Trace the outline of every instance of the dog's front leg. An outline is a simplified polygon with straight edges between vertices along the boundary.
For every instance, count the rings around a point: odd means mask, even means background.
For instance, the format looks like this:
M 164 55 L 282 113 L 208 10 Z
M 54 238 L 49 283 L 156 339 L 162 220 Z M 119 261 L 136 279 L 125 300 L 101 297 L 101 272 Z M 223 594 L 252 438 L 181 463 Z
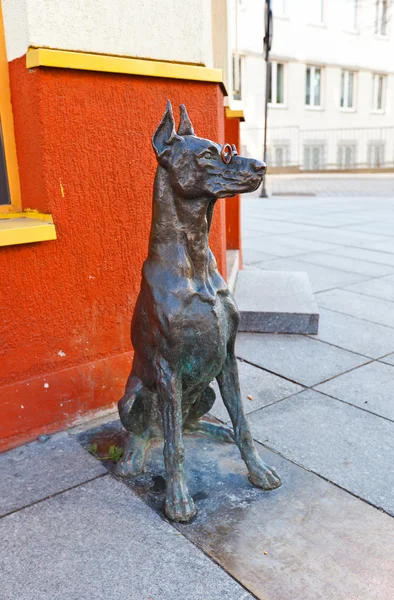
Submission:
M 280 486 L 281 482 L 280 478 L 274 469 L 265 464 L 259 456 L 255 447 L 247 420 L 244 412 L 240 390 L 237 363 L 234 353 L 228 353 L 224 366 L 217 379 L 223 400 L 233 424 L 235 441 L 239 448 L 241 455 L 247 466 L 251 483 L 263 489 L 268 490 L 273 489 Z
M 169 519 L 176 521 L 188 522 L 195 516 L 197 511 L 194 503 L 189 493 L 185 482 L 184 467 L 184 447 L 182 435 L 182 385 L 180 373 L 173 369 L 165 359 L 161 356 L 156 359 L 156 382 L 159 401 L 162 413 L 164 437 L 164 459 L 166 471 L 166 491 L 165 512 Z

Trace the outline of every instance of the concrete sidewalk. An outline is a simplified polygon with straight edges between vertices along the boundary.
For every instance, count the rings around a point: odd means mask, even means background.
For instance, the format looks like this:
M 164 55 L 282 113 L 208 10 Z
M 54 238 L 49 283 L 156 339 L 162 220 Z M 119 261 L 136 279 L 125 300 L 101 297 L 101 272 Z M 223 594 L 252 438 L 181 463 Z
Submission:
M 90 424 L 93 429 L 59 434 L 44 443 L 37 442 L 1 455 L 0 506 L 0 594 L 1 600 L 70 599 L 140 600 L 215 599 L 308 600 L 393 600 L 394 580 L 394 198 L 387 196 L 386 183 L 374 197 L 274 197 L 264 201 L 256 194 L 243 198 L 244 268 L 307 271 L 321 309 L 319 336 L 240 334 L 237 343 L 243 399 L 260 453 L 281 472 L 283 487 L 267 494 L 250 486 L 236 447 L 192 436 L 186 436 L 186 468 L 190 489 L 200 513 L 190 525 L 170 525 L 161 514 L 164 495 L 162 450 L 158 444 L 152 450 L 145 476 L 120 482 L 113 476 L 114 462 L 99 462 L 85 450 L 89 443 L 124 442 L 116 415 L 108 422 Z M 211 414 L 221 421 L 229 420 L 223 405 L 218 399 Z M 379 184 L 364 179 L 364 192 Z
M 349 197 L 388 197 L 393 196 L 394 182 L 394 173 L 360 173 L 356 174 L 336 172 L 338 173 L 323 172 L 319 174 L 313 173 L 303 172 L 296 174 L 274 175 L 268 175 L 267 180 L 267 190 L 272 197 L 299 195 Z

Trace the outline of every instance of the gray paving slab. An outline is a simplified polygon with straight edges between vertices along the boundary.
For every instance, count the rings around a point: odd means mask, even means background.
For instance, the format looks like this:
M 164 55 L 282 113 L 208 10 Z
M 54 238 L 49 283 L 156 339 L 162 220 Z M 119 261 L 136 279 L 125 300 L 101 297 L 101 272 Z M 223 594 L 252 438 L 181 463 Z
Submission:
M 303 272 L 269 271 L 254 269 L 241 270 L 238 274 L 235 292 L 235 298 L 240 314 L 239 331 L 253 331 L 271 333 L 305 333 L 316 334 L 318 330 L 319 312 L 307 274 Z
M 247 414 L 268 405 L 301 391 L 304 389 L 303 387 L 242 361 L 238 361 L 238 366 L 240 381 L 241 392 L 244 408 Z M 229 422 L 229 416 L 221 398 L 217 382 L 212 383 L 216 393 L 216 400 L 213 409 L 209 412 L 216 418 L 224 422 Z
M 387 222 L 379 220 L 374 222 L 370 221 L 371 222 L 361 224 L 361 223 L 350 225 L 344 225 L 344 228 L 354 231 L 358 231 L 370 233 L 376 233 L 384 235 L 390 235 L 390 236 L 394 235 L 393 230 L 393 222 Z
M 13 514 L 1 520 L 0 576 L 1 600 L 90 600 L 94 599 L 117 600 L 189 600 L 224 599 L 243 600 L 251 596 L 218 566 L 135 496 L 125 485 L 108 476 L 83 485 L 44 502 Z
M 394 302 L 394 275 L 390 275 L 385 277 L 376 278 L 350 285 L 345 287 L 346 290 L 377 298 Z
M 390 238 L 386 238 L 386 240 L 384 241 L 371 243 L 368 247 L 371 249 L 380 251 L 394 254 L 394 238 L 392 237 Z
M 324 395 L 312 390 L 307 390 L 253 414 L 251 426 L 254 437 L 298 464 L 322 476 L 394 516 L 394 463 L 392 458 L 394 453 L 394 423 Z
M 339 228 L 325 229 L 327 230 L 316 228 L 316 231 L 311 231 L 297 232 L 297 237 L 321 241 L 326 241 L 333 244 L 338 244 L 346 246 L 357 246 L 362 247 L 368 243 L 385 241 L 388 237 L 388 236 L 349 230 L 350 229 L 344 230 Z
M 347 314 L 376 323 L 391 327 L 394 327 L 394 303 L 384 300 L 373 298 L 350 291 L 338 289 L 319 293 L 316 298 L 319 306 Z
M 341 400 L 367 410 L 373 413 L 394 421 L 394 366 L 382 362 L 376 361 L 334 378 L 327 382 L 316 387 L 317 390 Z
M 275 255 L 268 253 L 256 248 L 252 248 L 250 245 L 246 244 L 242 249 L 242 259 L 244 264 L 251 264 L 265 260 L 271 260 L 279 257 Z
M 64 490 L 105 473 L 103 466 L 81 448 L 80 444 L 67 433 L 61 433 L 53 436 L 44 443 L 34 442 L 11 450 L 0 455 L 0 516 Z
M 248 229 L 253 231 L 258 232 L 269 234 L 275 233 L 276 234 L 284 234 L 310 230 L 311 227 L 306 224 L 301 224 L 288 222 L 276 221 L 270 221 L 266 220 L 263 216 L 259 218 L 258 215 L 254 215 L 252 220 L 247 221 Z
M 363 364 L 369 361 L 367 358 L 327 344 L 306 336 L 286 335 L 276 335 L 249 333 L 241 333 L 237 336 L 236 351 L 237 356 L 251 363 L 259 366 L 302 385 L 310 387 Z
M 335 197 L 339 197 L 342 203 L 352 201 L 359 203 L 366 197 L 373 198 L 373 207 L 371 210 L 376 210 L 375 203 L 385 202 L 385 196 L 389 201 L 393 195 L 393 181 L 392 177 L 379 174 L 367 177 L 363 175 L 357 174 L 354 177 L 325 174 L 306 176 L 297 174 L 293 176 L 268 176 L 267 181 L 268 189 L 269 193 L 282 192 L 290 193 L 294 191 L 300 193 L 306 192 L 318 194 L 324 199 L 336 201 Z M 292 200 L 296 201 L 300 199 L 293 196 Z
M 283 486 L 274 491 L 267 493 L 251 486 L 248 481 L 245 467 L 234 445 L 217 443 L 207 439 L 185 436 L 186 470 L 190 492 L 196 500 L 199 513 L 194 521 L 187 525 L 176 525 L 177 529 L 210 556 L 261 600 L 391 600 L 394 583 L 394 520 L 313 474 L 260 447 L 259 451 L 267 463 L 275 466 L 282 476 Z M 126 481 L 147 503 L 161 513 L 164 499 L 163 482 L 164 471 L 161 445 L 153 449 L 148 462 L 146 475 Z M 210 593 L 210 580 L 201 572 L 201 579 L 206 581 L 206 599 L 216 597 Z
M 394 254 L 389 253 L 381 251 L 368 249 L 364 248 L 359 248 L 343 247 L 327 251 L 331 254 L 354 259 L 364 262 L 379 263 L 377 264 L 394 266 Z M 393 227 L 394 230 L 394 224 Z
M 356 258 L 349 258 L 345 256 L 346 248 L 342 251 L 336 251 L 342 254 L 339 256 L 335 254 L 335 251 L 329 254 L 327 253 L 311 253 L 298 256 L 297 259 L 303 262 L 308 262 L 325 266 L 343 271 L 354 273 L 357 273 L 366 277 L 379 277 L 393 273 L 394 268 L 393 266 L 371 262 L 363 261 Z
M 385 356 L 380 359 L 380 361 L 385 363 L 387 364 L 394 365 L 394 353 L 392 353 L 390 354 Z
M 359 353 L 368 357 L 375 358 L 381 357 L 394 349 L 394 335 L 391 328 L 376 324 L 341 313 L 322 308 L 320 310 L 319 332 L 316 339 L 318 339 L 353 352 Z
M 296 258 L 289 258 L 277 259 L 254 264 L 252 267 L 267 270 L 300 271 L 307 272 L 314 292 L 319 292 L 337 287 L 341 287 L 365 280 L 370 277 L 364 275 L 348 272 L 341 270 L 311 263 L 299 260 Z
M 248 245 L 253 244 L 257 249 L 283 258 L 288 257 L 295 256 L 299 254 L 303 254 L 308 251 L 321 251 L 330 250 L 337 247 L 336 245 L 298 238 L 291 236 L 265 236 L 249 238 L 248 232 L 246 229 L 244 236 L 244 244 Z

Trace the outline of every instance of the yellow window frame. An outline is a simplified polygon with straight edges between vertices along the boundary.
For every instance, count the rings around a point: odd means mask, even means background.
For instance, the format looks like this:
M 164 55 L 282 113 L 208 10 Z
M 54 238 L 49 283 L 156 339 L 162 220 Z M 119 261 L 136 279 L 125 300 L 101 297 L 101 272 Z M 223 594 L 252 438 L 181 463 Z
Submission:
M 14 132 L 14 128 L 10 89 L 9 75 L 4 30 L 2 11 L 0 3 L 0 115 L 3 137 L 6 167 L 11 204 L 0 205 L 0 213 L 20 212 L 22 208 L 21 203 L 21 196 L 17 156 Z
M 56 239 L 56 232 L 51 215 L 32 210 L 26 210 L 22 211 L 21 194 L 14 129 L 13 114 L 12 109 L 8 66 L 2 10 L 0 1 L 0 120 L 3 139 L 7 178 L 10 198 L 10 204 L 0 205 L 0 246 L 6 246 L 29 243 L 47 241 Z

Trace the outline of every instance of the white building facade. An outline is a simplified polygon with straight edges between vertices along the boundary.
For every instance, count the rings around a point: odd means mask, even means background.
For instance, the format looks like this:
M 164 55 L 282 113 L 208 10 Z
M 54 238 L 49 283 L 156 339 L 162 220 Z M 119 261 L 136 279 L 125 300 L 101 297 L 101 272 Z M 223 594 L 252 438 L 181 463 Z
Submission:
M 273 43 L 270 56 L 271 66 L 268 119 L 268 145 L 267 162 L 271 168 L 286 168 L 306 170 L 317 170 L 394 168 L 394 27 L 392 19 L 392 0 L 272 0 L 274 19 Z M 265 90 L 265 63 L 263 55 L 264 20 L 264 2 L 260 0 L 234 0 L 232 4 L 234 80 L 233 90 L 234 98 L 243 101 L 246 121 L 242 127 L 242 143 L 244 153 L 258 157 L 263 157 Z

